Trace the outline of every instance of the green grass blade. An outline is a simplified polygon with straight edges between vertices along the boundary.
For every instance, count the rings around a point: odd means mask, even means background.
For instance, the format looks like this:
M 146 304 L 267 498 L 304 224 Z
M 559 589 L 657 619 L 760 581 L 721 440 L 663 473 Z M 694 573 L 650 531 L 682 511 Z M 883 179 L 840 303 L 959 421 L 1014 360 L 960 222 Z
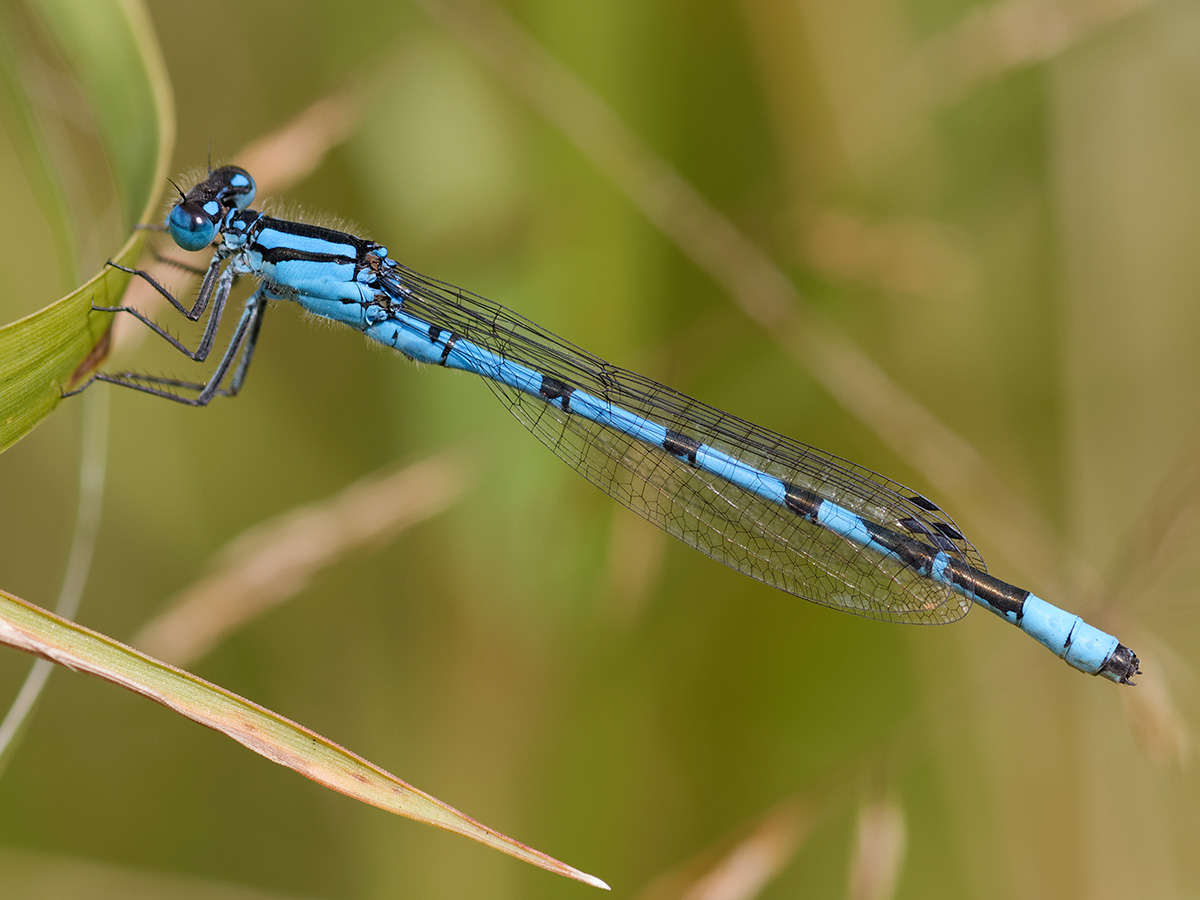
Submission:
M 165 183 L 174 130 L 174 115 L 165 70 L 142 6 L 132 0 L 91 0 L 85 4 L 68 0 L 36 0 L 29 4 L 72 68 L 88 105 L 111 169 L 122 214 L 129 224 L 155 216 L 160 188 Z M 0 328 L 0 452 L 15 443 L 56 407 L 64 390 L 79 386 L 104 358 L 108 349 L 112 315 L 92 312 L 92 306 L 117 304 L 129 279 L 124 273 L 106 268 L 73 292 L 39 311 Z M 146 233 L 134 230 L 114 259 L 131 266 L 137 260 Z M 73 271 L 77 261 L 62 259 L 62 268 Z M 35 134 L 28 143 L 43 147 L 47 144 Z M 68 216 L 70 211 L 58 205 L 53 215 Z M 29 117 L 25 127 L 37 129 L 35 117 Z
M 130 276 L 113 269 L 106 269 L 63 299 L 23 319 L 0 328 L 0 451 L 6 449 L 22 437 L 55 408 L 62 398 L 62 392 L 79 386 L 107 354 L 112 318 L 112 314 L 92 312 L 92 305 L 110 305 L 119 299 Z M 141 239 L 129 243 L 119 259 L 136 260 L 141 244 Z

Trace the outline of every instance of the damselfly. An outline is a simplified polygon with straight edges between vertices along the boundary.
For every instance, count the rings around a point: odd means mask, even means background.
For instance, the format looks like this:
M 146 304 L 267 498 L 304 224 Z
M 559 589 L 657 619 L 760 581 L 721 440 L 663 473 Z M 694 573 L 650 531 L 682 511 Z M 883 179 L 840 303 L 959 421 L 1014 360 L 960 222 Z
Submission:
M 134 269 L 192 322 L 210 312 L 199 346 L 193 351 L 132 307 L 105 308 L 133 315 L 196 362 L 208 359 L 233 285 L 242 275 L 257 278 L 258 288 L 245 303 L 232 337 L 206 383 L 196 383 L 126 372 L 94 375 L 98 379 L 198 407 L 241 390 L 255 349 L 264 312 L 271 300 L 291 301 L 317 315 L 349 326 L 416 361 L 480 375 L 520 422 L 556 454 L 608 494 L 687 544 L 747 575 L 812 602 L 876 619 L 906 623 L 939 624 L 958 620 L 976 603 L 1015 625 L 1077 669 L 1128 685 L 1139 670 L 1138 656 L 1116 639 L 1030 593 L 988 575 L 980 555 L 936 504 L 886 477 L 713 408 L 645 377 L 609 364 L 494 302 L 416 273 L 391 259 L 385 246 L 340 231 L 272 217 L 250 209 L 257 187 L 246 170 L 229 165 L 212 171 L 180 198 L 167 217 L 167 230 L 184 251 L 216 247 L 194 304 L 189 309 L 144 271 Z

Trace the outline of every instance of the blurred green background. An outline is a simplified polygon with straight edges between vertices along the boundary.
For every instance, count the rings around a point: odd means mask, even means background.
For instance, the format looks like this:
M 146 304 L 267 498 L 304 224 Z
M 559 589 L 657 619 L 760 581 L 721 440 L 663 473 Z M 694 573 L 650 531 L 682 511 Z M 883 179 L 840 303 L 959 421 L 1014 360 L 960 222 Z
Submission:
M 1197 700 L 1200 323 L 1200 7 L 1192 3 L 869 0 L 779 3 L 524 0 L 480 7 L 427 3 L 209 3 L 149 3 L 178 104 L 177 171 L 226 159 L 327 96 L 358 98 L 345 139 L 274 208 L 352 222 L 406 264 L 497 300 L 592 351 L 746 418 L 883 472 L 931 496 L 954 516 L 998 574 L 1082 615 L 1139 651 L 1146 674 L 1136 690 L 1081 676 L 982 611 L 946 629 L 889 626 L 825 610 L 763 587 L 665 538 L 562 466 L 469 377 L 416 368 L 288 309 L 273 309 L 244 395 L 199 412 L 113 389 L 104 522 L 80 622 L 124 640 L 214 567 L 213 556 L 243 531 L 402 461 L 455 450 L 471 476 L 457 505 L 392 541 L 354 549 L 312 577 L 289 602 L 228 637 L 190 669 L 327 735 L 486 823 L 611 882 L 618 896 L 684 896 L 701 872 L 770 834 L 776 851 L 761 890 L 743 877 L 741 897 L 889 897 L 862 874 L 898 857 L 895 897 L 1186 897 L 1200 894 L 1200 792 L 1189 746 L 1200 712 Z M 93 680 L 58 671 L 0 785 L 0 879 L 38 897 L 561 897 L 591 890 L 326 791 L 140 699 Z M 68 402 L 0 461 L 0 587 L 47 607 L 58 592 L 76 508 L 82 401 Z M 661 179 L 684 179 L 773 262 L 796 293 L 766 329 L 738 301 L 781 299 L 728 240 L 680 246 L 709 220 L 666 202 L 652 222 L 614 181 L 614 168 L 570 142 L 563 122 L 579 123 L 602 155 L 614 124 L 576 93 L 549 115 L 511 85 L 522 72 L 537 91 L 573 87 L 540 63 L 543 51 L 575 74 L 662 162 Z M 5 153 L 0 322 L 41 308 L 98 267 L 125 238 L 100 190 L 80 272 L 65 271 L 9 148 Z M 889 390 L 928 409 L 949 431 L 888 425 L 898 407 L 846 358 L 875 365 Z M 145 343 L 114 364 L 193 374 L 161 349 Z M 15 693 L 30 660 L 0 652 L 0 686 Z M 843 339 L 861 355 L 825 355 Z

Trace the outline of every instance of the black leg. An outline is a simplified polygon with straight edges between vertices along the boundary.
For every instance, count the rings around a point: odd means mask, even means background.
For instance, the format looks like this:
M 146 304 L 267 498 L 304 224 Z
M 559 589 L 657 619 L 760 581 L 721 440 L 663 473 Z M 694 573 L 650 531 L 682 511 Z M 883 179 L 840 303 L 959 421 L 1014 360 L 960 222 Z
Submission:
M 208 381 L 203 384 L 157 376 L 129 372 L 111 373 L 99 373 L 78 389 L 63 394 L 64 398 L 79 393 L 96 380 L 128 388 L 194 407 L 207 406 L 215 396 L 234 396 L 242 387 L 255 348 L 268 298 L 259 290 L 247 303 L 228 345 Z M 241 358 L 228 388 L 220 387 L 240 353 Z M 179 392 L 195 392 L 195 397 Z
M 240 391 L 245 379 L 252 358 L 257 345 L 267 301 L 261 289 L 251 299 L 256 302 L 247 337 L 240 361 L 236 369 L 228 390 L 225 395 L 234 396 Z
M 212 294 L 217 273 L 223 260 L 215 254 L 208 267 L 197 273 L 205 276 L 192 309 L 185 306 L 175 297 L 173 293 L 162 285 L 146 270 L 128 267 L 108 260 L 106 265 L 142 279 L 147 283 L 182 314 L 192 321 L 197 321 L 203 313 Z M 126 307 L 97 307 L 109 311 L 125 311 Z
M 141 322 L 182 353 L 195 361 L 202 362 L 206 360 L 211 350 L 231 288 L 236 278 L 230 267 L 220 270 L 221 259 L 215 256 L 207 270 L 195 303 L 191 309 L 184 307 L 171 293 L 144 270 L 128 268 L 110 261 L 108 265 L 142 278 L 163 296 L 180 312 L 191 321 L 198 321 L 212 301 L 212 310 L 199 346 L 193 351 L 156 323 L 134 308 L 125 306 L 107 307 L 93 307 L 99 311 L 128 313 Z

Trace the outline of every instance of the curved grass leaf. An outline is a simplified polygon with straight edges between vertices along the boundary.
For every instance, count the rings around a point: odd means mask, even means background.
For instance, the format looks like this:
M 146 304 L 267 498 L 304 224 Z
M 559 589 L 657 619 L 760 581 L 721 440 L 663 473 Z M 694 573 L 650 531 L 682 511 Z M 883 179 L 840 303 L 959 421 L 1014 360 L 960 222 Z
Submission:
M 606 883 L 497 832 L 316 733 L 250 701 L 6 593 L 0 591 L 0 642 L 36 655 L 73 670 L 91 674 L 152 699 L 182 715 L 225 734 L 267 759 L 292 769 L 318 783 L 385 810 L 471 838 L 490 847 L 547 870 L 607 890 Z
M 52 37 L 70 67 L 86 100 L 112 174 L 122 215 L 128 224 L 149 219 L 156 210 L 159 192 L 165 182 L 175 128 L 169 85 L 144 9 L 133 0 L 90 0 L 82 3 L 69 0 L 32 0 L 27 9 Z M 0 452 L 17 441 L 58 405 L 63 392 L 79 386 L 107 354 L 112 315 L 92 312 L 92 306 L 118 303 L 129 276 L 107 267 L 61 300 L 0 329 Z M 39 130 L 38 117 L 18 87 L 13 93 L 21 110 L 25 145 L 42 149 L 51 143 Z M 113 258 L 129 266 L 137 259 L 146 233 L 136 230 Z M 39 177 L 48 182 L 47 193 L 59 197 L 65 195 L 44 155 L 36 161 Z M 62 268 L 74 271 L 77 261 L 63 259 Z M 53 213 L 61 219 L 70 213 L 60 204 Z
M 119 299 L 130 276 L 115 269 L 107 268 L 78 289 L 54 304 L 0 329 L 0 451 L 6 449 L 26 434 L 60 402 L 63 392 L 79 386 L 107 355 L 113 314 L 93 312 L 92 305 L 110 305 Z M 141 247 L 141 237 L 130 241 L 117 258 L 121 262 L 136 260 Z

